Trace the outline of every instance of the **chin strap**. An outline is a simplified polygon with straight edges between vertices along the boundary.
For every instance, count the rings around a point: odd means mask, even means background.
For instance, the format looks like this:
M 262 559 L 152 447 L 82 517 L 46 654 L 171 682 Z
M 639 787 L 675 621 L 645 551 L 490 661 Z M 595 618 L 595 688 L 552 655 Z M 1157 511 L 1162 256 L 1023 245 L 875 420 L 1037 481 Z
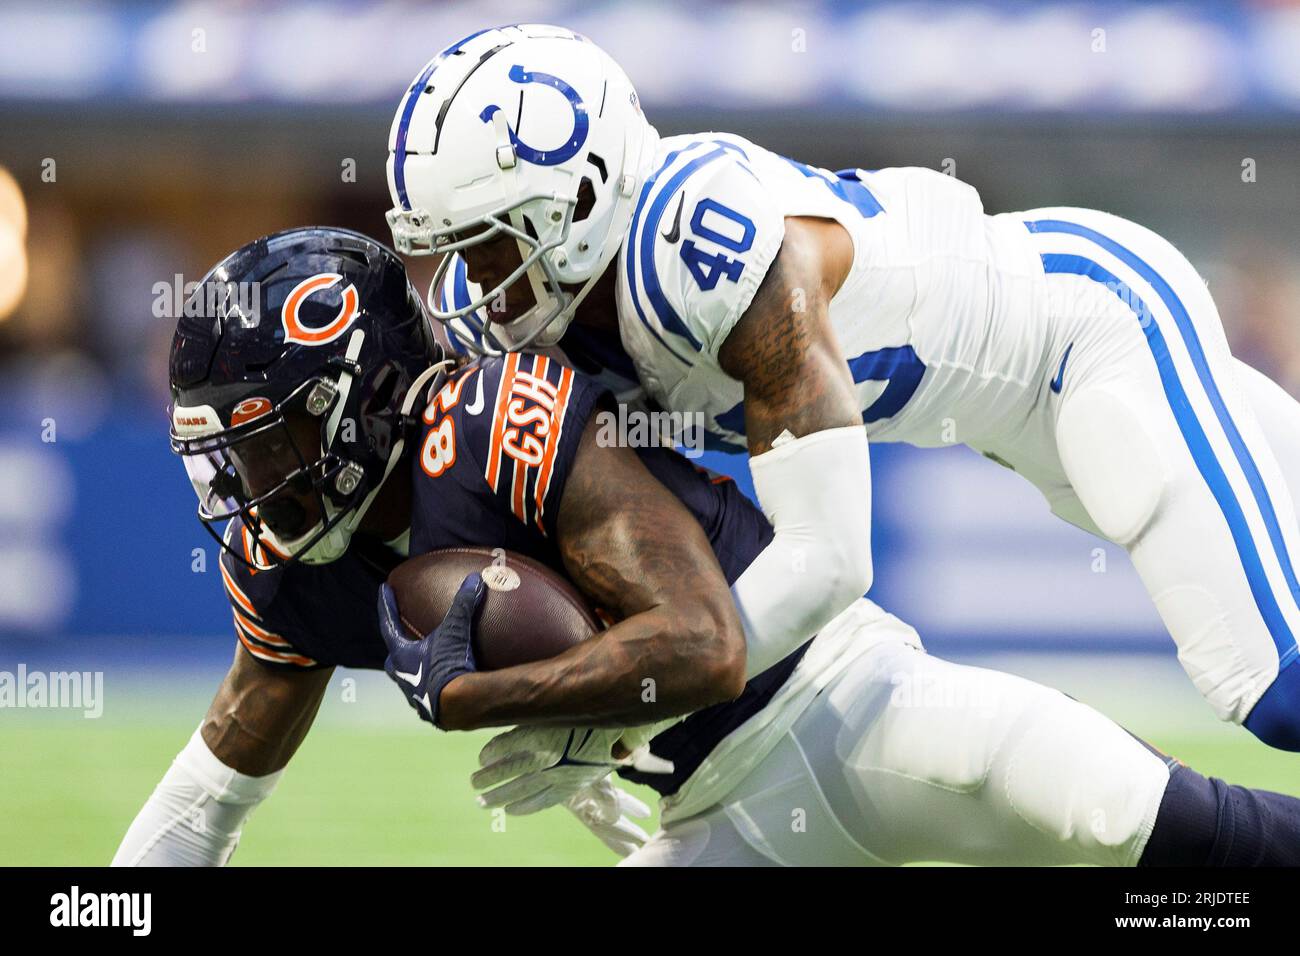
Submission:
M 406 393 L 399 411 L 399 419 L 408 418 L 421 394 L 426 405 L 441 387 L 448 371 L 456 366 L 456 359 L 442 359 L 418 375 Z M 348 535 L 354 533 L 377 495 L 401 459 L 405 443 L 404 430 L 400 430 L 380 480 L 358 507 L 352 517 L 345 523 Z
M 576 314 L 577 309 L 604 274 L 619 250 L 616 245 L 604 254 L 593 274 L 583 285 L 563 312 L 548 324 L 547 328 L 536 338 L 535 344 L 546 346 L 554 346 L 560 341 Z
M 485 315 L 480 321 L 483 327 L 485 339 L 492 336 L 508 348 L 515 348 L 518 343 L 530 341 L 530 337 L 540 325 L 543 330 L 534 338 L 539 338 L 544 335 L 545 326 L 551 324 L 543 317 L 559 309 L 562 315 L 562 305 L 566 296 L 562 289 L 557 289 L 555 295 L 548 285 L 546 271 L 542 261 L 550 253 L 546 253 L 536 262 L 525 270 L 522 278 L 527 281 L 534 303 L 525 313 L 508 324 L 493 329 Z M 521 235 L 527 232 L 524 215 L 517 205 L 506 212 L 511 226 Z M 515 243 L 523 263 L 536 251 L 522 238 L 515 236 Z M 515 336 L 513 329 L 521 330 L 522 335 Z M 568 229 L 571 223 L 566 221 L 564 228 Z
M 622 247 L 622 242 L 605 242 L 602 254 L 589 277 L 565 307 L 534 340 L 534 345 L 553 346 L 557 344 L 573 320 L 578 308 L 604 274 Z M 641 155 L 633 156 L 630 129 L 625 135 L 624 165 L 618 181 L 618 188 L 615 194 L 615 214 L 611 223 L 611 231 L 622 233 L 628 221 L 619 213 L 630 209 L 635 194 L 642 181 L 640 173 L 643 164 Z
M 353 383 L 353 374 L 351 370 L 360 354 L 365 338 L 365 331 L 358 328 L 352 333 L 345 355 L 345 366 L 340 372 L 336 384 L 337 393 L 333 408 L 327 423 L 325 435 L 327 448 L 332 445 L 342 418 L 342 414 Z
M 334 527 L 300 557 L 305 563 L 327 563 L 340 557 L 380 491 L 401 459 L 405 443 L 404 432 L 400 430 L 379 481 L 348 518 Z M 423 395 L 426 404 L 441 386 L 448 370 L 455 367 L 456 359 L 444 359 L 431 366 L 417 376 L 405 395 L 399 411 L 399 419 L 408 419 L 417 400 Z M 338 552 L 321 555 L 315 562 L 311 560 L 313 550 L 332 542 Z M 342 399 L 346 397 L 347 387 L 340 380 L 338 409 L 342 407 Z M 337 422 L 332 415 L 330 426 L 336 428 Z M 265 529 L 264 534 L 273 537 L 269 529 Z M 347 376 L 351 380 L 351 374 L 346 372 L 339 377 Z M 351 346 L 348 351 L 350 357 L 353 351 Z M 286 547 L 277 541 L 277 546 Z M 290 554 L 295 549 L 289 546 Z

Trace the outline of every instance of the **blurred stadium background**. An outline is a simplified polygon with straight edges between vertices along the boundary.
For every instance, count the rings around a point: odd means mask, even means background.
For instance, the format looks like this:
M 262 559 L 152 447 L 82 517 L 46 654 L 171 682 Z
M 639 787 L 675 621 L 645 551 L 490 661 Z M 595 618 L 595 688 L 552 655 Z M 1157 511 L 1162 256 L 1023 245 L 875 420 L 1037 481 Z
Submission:
M 385 137 L 396 100 L 419 67 L 440 48 L 483 25 L 527 20 L 563 23 L 589 35 L 623 62 L 662 134 L 725 128 L 822 167 L 920 165 L 950 170 L 978 187 L 990 212 L 1057 204 L 1100 207 L 1156 228 L 1184 249 L 1211 285 L 1238 355 L 1300 392 L 1300 4 L 932 3 L 485 2 L 423 5 L 375 2 L 73 4 L 19 1 L 0 5 L 0 414 L 0 671 L 102 671 L 103 715 L 89 720 L 79 710 L 0 709 L 0 864 L 105 863 L 143 800 L 198 721 L 235 647 L 211 542 L 193 518 L 194 496 L 167 445 L 165 363 L 179 292 L 234 246 L 281 228 L 317 222 L 354 227 L 386 241 Z M 1122 552 L 1056 522 L 1029 486 L 963 449 L 927 453 L 877 446 L 877 600 L 918 627 L 933 653 L 1017 671 L 1062 687 L 1202 769 L 1247 783 L 1300 793 L 1298 763 L 1215 721 L 1178 670 L 1171 646 Z M 511 821 L 503 834 L 471 802 L 466 776 L 482 737 L 431 735 L 379 675 L 338 672 L 317 725 L 273 799 L 252 818 L 236 863 L 605 863 L 613 858 L 562 814 Z

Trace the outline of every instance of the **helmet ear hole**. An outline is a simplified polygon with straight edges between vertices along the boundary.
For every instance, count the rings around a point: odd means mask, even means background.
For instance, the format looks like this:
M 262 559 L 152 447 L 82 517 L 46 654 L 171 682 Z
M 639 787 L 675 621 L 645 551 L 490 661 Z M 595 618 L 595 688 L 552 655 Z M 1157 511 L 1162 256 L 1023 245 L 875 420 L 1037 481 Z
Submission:
M 522 217 L 525 233 L 532 239 L 536 241 L 538 240 L 538 233 L 529 215 L 523 213 Z
M 580 222 L 585 220 L 590 214 L 594 206 L 596 199 L 594 187 L 590 178 L 584 176 L 580 183 L 577 195 L 577 201 L 573 216 L 573 222 Z

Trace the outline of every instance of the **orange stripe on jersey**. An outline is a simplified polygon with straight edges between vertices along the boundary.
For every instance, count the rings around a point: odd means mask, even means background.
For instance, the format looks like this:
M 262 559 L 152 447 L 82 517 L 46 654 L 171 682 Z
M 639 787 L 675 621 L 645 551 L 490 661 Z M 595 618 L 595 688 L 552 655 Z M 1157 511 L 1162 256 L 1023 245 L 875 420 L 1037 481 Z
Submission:
M 253 557 L 251 545 L 252 540 L 251 535 L 247 527 L 241 527 L 241 534 L 245 558 L 250 569 L 250 575 L 255 574 L 259 572 L 258 563 Z
M 244 648 L 254 656 L 260 659 L 276 663 L 287 663 L 308 667 L 313 666 L 318 662 L 303 655 L 282 653 L 263 647 L 251 641 L 237 627 L 237 636 Z
M 560 443 L 567 403 L 571 394 L 574 377 L 573 369 L 562 368 L 555 405 L 552 415 L 551 428 L 539 472 L 535 488 L 535 518 L 537 526 L 544 534 L 543 517 L 544 505 L 554 467 L 554 463 Z
M 251 616 L 258 617 L 257 612 L 247 595 L 239 588 L 232 575 L 221 561 L 219 561 L 220 571 L 229 596 L 238 605 Z
M 258 550 L 263 561 L 265 562 L 266 552 L 268 551 L 286 562 L 291 556 L 273 545 L 270 540 L 264 537 L 259 537 L 258 542 Z M 256 508 L 250 508 L 250 514 L 255 518 L 260 519 Z M 248 551 L 247 538 L 245 548 L 246 555 Z M 248 535 L 247 527 L 244 534 Z
M 292 649 L 292 645 L 280 635 L 270 632 L 251 621 L 237 610 L 233 610 L 236 621 L 249 636 L 261 642 L 283 648 Z
M 519 354 L 511 352 L 506 356 L 494 406 L 494 416 L 485 472 L 485 477 L 492 490 L 497 491 L 502 451 L 502 443 L 507 421 L 506 414 L 506 406 L 516 372 L 518 368 Z

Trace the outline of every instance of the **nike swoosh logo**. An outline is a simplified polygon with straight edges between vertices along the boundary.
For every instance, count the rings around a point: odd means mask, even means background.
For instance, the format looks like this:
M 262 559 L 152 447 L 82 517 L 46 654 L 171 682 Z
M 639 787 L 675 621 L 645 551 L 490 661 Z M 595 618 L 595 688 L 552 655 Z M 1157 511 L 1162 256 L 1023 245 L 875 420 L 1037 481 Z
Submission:
M 477 375 L 475 400 L 465 408 L 467 414 L 476 416 L 481 413 L 484 407 L 483 378 L 482 374 Z
M 394 670 L 394 675 L 413 686 L 418 686 L 422 675 L 422 662 L 414 675 L 400 671 Z
M 684 193 L 681 193 L 671 229 L 668 233 L 661 235 L 669 244 L 674 244 L 680 239 L 680 224 L 682 211 L 684 203 Z
M 1066 366 L 1073 348 L 1073 341 L 1068 347 L 1062 359 L 1056 378 L 1051 382 L 1050 387 L 1053 393 L 1060 394 L 1062 390 Z

